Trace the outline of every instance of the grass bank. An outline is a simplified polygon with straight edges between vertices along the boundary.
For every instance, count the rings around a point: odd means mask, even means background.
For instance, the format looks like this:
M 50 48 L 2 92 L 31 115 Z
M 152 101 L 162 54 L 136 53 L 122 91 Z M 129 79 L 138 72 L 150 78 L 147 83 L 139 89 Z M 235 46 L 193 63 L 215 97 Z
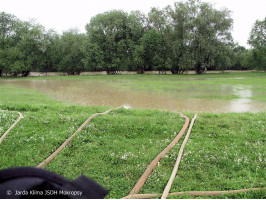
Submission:
M 167 146 L 180 130 L 184 122 L 177 114 L 163 111 L 151 110 L 120 109 L 105 116 L 100 116 L 94 119 L 46 168 L 72 180 L 81 174 L 85 174 L 107 188 L 110 192 L 107 198 L 120 198 L 127 195 L 144 171 L 151 160 Z M 177 177 L 170 192 L 205 190 L 228 190 L 258 187 L 265 187 L 265 140 L 266 112 L 259 113 L 221 114 L 200 113 L 193 128 L 191 136 L 185 150 Z M 16 166 L 36 166 L 54 151 L 58 147 L 93 113 L 105 111 L 109 108 L 96 106 L 90 107 L 65 104 L 49 98 L 40 93 L 26 89 L 19 89 L 12 86 L 5 85 L 0 87 L 0 108 L 20 111 L 25 116 L 10 133 L 0 146 L 1 157 L 0 162 L 0 169 Z M 140 193 L 161 193 L 166 185 L 177 156 L 179 148 L 183 139 L 164 157 L 151 175 Z M 266 198 L 265 190 L 263 191 L 229 195 L 221 195 L 216 198 Z M 0 126 L 4 131 L 8 126 L 9 121 L 15 120 L 17 116 L 5 116 L 0 113 Z M 177 198 L 196 198 L 188 196 L 178 196 Z M 192 119 L 193 113 L 184 113 Z

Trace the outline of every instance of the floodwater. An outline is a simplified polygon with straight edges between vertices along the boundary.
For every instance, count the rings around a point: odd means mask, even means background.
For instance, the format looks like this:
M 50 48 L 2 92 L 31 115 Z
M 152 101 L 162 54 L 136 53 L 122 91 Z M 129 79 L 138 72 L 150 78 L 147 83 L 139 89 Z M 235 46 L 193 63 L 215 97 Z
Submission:
M 52 98 L 62 101 L 75 104 L 86 105 L 98 105 L 103 106 L 103 105 L 115 107 L 127 104 L 134 108 L 145 109 L 157 109 L 173 111 L 182 110 L 182 111 L 201 112 L 214 112 L 218 113 L 225 112 L 257 112 L 266 110 L 266 103 L 253 100 L 251 98 L 255 92 L 251 86 L 222 84 L 219 91 L 207 91 L 208 93 L 228 95 L 234 95 L 237 97 L 232 100 L 211 98 L 211 99 L 193 97 L 193 93 L 195 90 L 189 88 L 184 91 L 180 90 L 174 90 L 170 92 L 161 93 L 149 91 L 136 91 L 132 89 L 121 87 L 113 86 L 111 81 L 95 81 L 73 80 L 0 80 L 0 84 L 10 84 L 19 87 L 32 89 L 43 93 Z M 202 91 L 199 89 L 196 93 L 206 93 L 206 89 Z

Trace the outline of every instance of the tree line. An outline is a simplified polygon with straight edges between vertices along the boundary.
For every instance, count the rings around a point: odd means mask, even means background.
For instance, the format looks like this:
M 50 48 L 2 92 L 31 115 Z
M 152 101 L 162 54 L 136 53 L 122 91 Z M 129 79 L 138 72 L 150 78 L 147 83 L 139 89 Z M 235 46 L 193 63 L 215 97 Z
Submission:
M 78 30 L 72 29 L 59 34 L 52 30 L 47 30 L 39 24 L 32 21 L 22 21 L 13 15 L 4 12 L 0 12 L 0 75 L 28 76 L 30 71 L 49 72 L 65 72 L 72 75 L 85 71 L 105 71 L 109 74 L 115 74 L 121 71 L 135 71 L 141 75 L 147 70 L 170 71 L 174 74 L 182 73 L 187 70 L 194 70 L 199 74 L 203 73 L 206 69 L 211 70 L 240 69 L 253 69 L 266 70 L 266 44 L 265 40 L 266 18 L 262 21 L 257 20 L 252 28 L 248 42 L 252 48 L 248 49 L 234 42 L 231 35 L 233 21 L 230 15 L 230 11 L 226 9 L 220 10 L 215 9 L 211 4 L 195 0 L 190 0 L 186 2 L 175 2 L 174 7 L 168 6 L 162 9 L 152 8 L 147 15 L 139 11 L 125 12 L 121 10 L 114 10 L 95 15 L 86 26 L 86 34 L 81 34 Z

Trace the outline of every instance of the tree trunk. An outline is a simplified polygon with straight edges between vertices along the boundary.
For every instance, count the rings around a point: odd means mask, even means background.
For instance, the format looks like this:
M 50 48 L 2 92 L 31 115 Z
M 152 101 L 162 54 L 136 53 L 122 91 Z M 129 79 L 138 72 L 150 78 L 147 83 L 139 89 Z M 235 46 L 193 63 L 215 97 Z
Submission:
M 22 76 L 25 77 L 29 76 L 30 75 L 30 71 L 28 70 L 26 71 L 22 71 Z
M 176 65 L 174 65 L 171 69 L 171 73 L 174 74 L 178 74 L 179 70 L 177 69 L 180 68 Z
M 195 67 L 195 70 L 197 74 L 202 74 L 203 70 L 202 69 L 202 64 L 199 62 L 198 62 Z

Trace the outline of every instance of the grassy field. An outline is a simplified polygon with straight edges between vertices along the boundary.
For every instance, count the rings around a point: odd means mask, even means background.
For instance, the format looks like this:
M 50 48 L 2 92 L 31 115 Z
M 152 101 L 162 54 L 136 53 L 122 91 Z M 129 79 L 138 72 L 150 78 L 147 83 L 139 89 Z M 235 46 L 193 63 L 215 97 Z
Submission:
M 100 116 L 94 119 L 46 168 L 72 180 L 82 174 L 95 180 L 109 190 L 108 198 L 120 198 L 128 194 L 153 158 L 163 150 L 177 134 L 184 123 L 184 119 L 177 114 L 165 111 L 153 110 L 120 109 L 105 116 Z M 265 170 L 265 140 L 266 112 L 258 113 L 229 113 L 221 114 L 199 113 L 183 156 L 178 174 L 170 192 L 187 191 L 194 191 L 229 190 L 259 187 L 266 187 Z M 106 111 L 109 107 L 101 107 L 97 106 L 91 107 L 67 104 L 51 99 L 40 93 L 27 89 L 21 89 L 6 85 L 0 85 L 0 109 L 18 110 L 25 116 L 12 131 L 0 146 L 1 157 L 0 162 L 0 169 L 16 166 L 36 166 L 55 150 L 93 113 Z M 149 178 L 140 193 L 161 193 L 169 178 L 183 139 L 161 161 Z M 144 83 L 160 92 L 160 88 L 171 87 L 173 80 L 182 80 L 183 76 L 129 76 L 105 76 L 104 80 L 112 80 L 117 83 L 122 82 L 127 87 L 143 90 L 142 84 Z M 236 79 L 240 75 L 231 74 L 227 75 L 228 84 L 250 84 L 257 85 L 259 90 L 265 88 L 265 74 L 250 73 L 250 76 L 243 74 L 247 78 L 241 79 Z M 257 192 L 252 192 L 230 195 L 220 195 L 212 198 L 266 198 L 266 190 Z M 0 134 L 2 134 L 17 117 L 15 114 L 0 113 Z M 225 78 L 219 74 L 198 76 L 189 75 L 195 84 L 205 76 L 201 84 L 215 78 L 217 84 L 222 84 Z M 72 76 L 68 77 L 47 77 L 25 78 L 26 79 L 80 79 L 101 80 L 101 76 L 83 77 Z M 154 85 L 154 77 L 161 82 L 166 81 L 165 85 Z M 174 198 L 196 198 L 187 195 Z M 192 119 L 193 113 L 184 113 Z M 256 98 L 266 101 L 262 95 Z

